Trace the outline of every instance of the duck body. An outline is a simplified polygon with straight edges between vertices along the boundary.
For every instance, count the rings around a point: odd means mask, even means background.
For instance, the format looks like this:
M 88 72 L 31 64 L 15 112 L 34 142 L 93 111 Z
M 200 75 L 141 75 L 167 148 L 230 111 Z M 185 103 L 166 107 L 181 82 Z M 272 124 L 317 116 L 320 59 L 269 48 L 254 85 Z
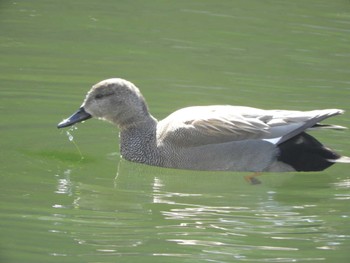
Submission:
M 278 151 L 276 147 L 272 144 L 263 140 L 235 141 L 185 147 L 184 145 L 176 145 L 172 143 L 161 140 L 157 135 L 157 130 L 150 130 L 143 127 L 139 127 L 120 132 L 120 148 L 122 157 L 127 160 L 152 165 L 163 167 L 196 170 L 221 170 L 242 171 L 246 170 L 257 171 L 264 170 L 274 161 Z
M 336 126 L 319 126 L 319 122 L 329 117 L 343 113 L 342 110 L 334 109 L 307 111 L 265 110 L 249 107 L 219 105 L 205 106 L 197 106 L 180 109 L 159 122 L 149 113 L 145 100 L 136 86 L 130 82 L 122 79 L 115 78 L 105 80 L 93 86 L 78 112 L 60 123 L 57 128 L 63 128 L 92 117 L 104 119 L 118 126 L 120 130 L 120 151 L 123 158 L 130 161 L 163 167 L 197 170 L 249 171 L 258 172 L 319 171 L 327 168 L 336 162 L 350 162 L 349 158 L 341 156 L 324 146 L 313 137 L 305 132 L 307 129 L 318 127 L 339 129 L 344 127 Z

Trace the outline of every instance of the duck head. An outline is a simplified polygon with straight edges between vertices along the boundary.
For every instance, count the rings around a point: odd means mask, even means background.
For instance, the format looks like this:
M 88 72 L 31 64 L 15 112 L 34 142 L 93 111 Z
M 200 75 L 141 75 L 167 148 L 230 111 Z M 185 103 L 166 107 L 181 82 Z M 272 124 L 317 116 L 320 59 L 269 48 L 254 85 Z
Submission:
M 108 121 L 117 125 L 122 129 L 128 126 L 141 121 L 150 116 L 147 106 L 143 97 L 138 88 L 130 82 L 119 78 L 113 78 L 111 79 L 104 80 L 94 85 L 87 94 L 85 99 L 79 110 L 68 118 L 59 123 L 57 127 L 61 128 L 70 126 L 93 117 Z

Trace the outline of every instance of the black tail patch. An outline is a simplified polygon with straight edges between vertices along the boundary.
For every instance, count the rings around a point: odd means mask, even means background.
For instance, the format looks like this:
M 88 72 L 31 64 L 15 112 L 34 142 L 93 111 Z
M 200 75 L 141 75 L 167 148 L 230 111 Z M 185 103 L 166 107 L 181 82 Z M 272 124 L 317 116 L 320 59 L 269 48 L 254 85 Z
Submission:
M 292 166 L 296 171 L 321 171 L 329 167 L 335 163 L 328 160 L 337 160 L 341 156 L 327 148 L 314 138 L 310 135 L 303 132 L 288 140 L 279 145 L 280 153 L 278 160 L 288 164 Z

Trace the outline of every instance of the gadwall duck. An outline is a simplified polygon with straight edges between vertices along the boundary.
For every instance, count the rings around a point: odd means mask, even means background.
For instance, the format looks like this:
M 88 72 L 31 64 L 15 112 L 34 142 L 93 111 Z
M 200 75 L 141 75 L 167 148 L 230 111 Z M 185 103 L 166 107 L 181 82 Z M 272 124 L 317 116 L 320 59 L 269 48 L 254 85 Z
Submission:
M 340 109 L 331 109 L 307 111 L 265 110 L 250 107 L 232 106 L 199 106 L 183 108 L 173 113 L 161 121 L 157 121 L 150 113 L 144 98 L 137 87 L 131 82 L 118 78 L 113 78 L 99 82 L 91 88 L 79 110 L 71 116 L 58 124 L 58 128 L 63 128 L 88 119 L 94 117 L 108 121 L 118 126 L 120 130 L 120 151 L 123 158 L 130 161 L 163 167 L 198 170 L 250 171 L 255 172 L 322 171 L 337 162 L 350 162 L 350 158 L 341 156 L 323 145 L 305 131 L 312 128 L 332 128 L 339 129 L 344 127 L 318 124 L 325 119 L 343 113 Z

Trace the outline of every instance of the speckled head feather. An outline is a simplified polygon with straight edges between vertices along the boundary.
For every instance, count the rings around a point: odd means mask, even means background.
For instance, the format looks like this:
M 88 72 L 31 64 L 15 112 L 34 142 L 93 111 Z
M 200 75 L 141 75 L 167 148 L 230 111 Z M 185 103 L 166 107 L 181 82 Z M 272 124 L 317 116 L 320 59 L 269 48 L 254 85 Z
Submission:
M 136 122 L 143 121 L 145 116 L 149 116 L 148 108 L 144 99 L 138 88 L 132 83 L 126 80 L 118 78 L 113 78 L 104 80 L 94 85 L 87 95 L 82 105 L 85 110 L 94 117 L 108 121 L 117 125 L 122 129 L 127 126 L 132 125 Z

